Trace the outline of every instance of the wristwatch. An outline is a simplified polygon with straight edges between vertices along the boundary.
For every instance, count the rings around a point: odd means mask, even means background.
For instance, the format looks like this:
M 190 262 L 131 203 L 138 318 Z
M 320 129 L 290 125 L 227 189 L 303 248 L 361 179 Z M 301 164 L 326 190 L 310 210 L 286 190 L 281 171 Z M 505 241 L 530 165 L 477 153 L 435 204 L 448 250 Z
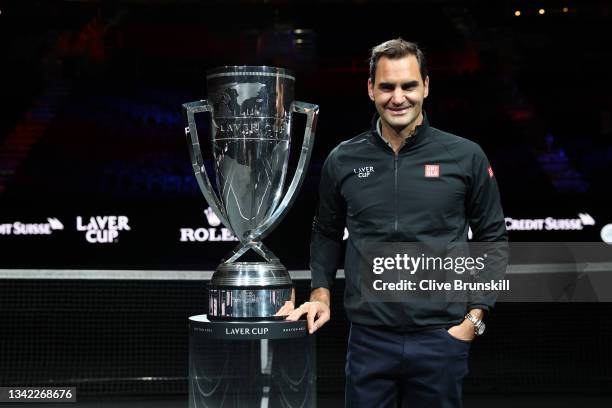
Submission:
M 485 331 L 485 324 L 482 320 L 478 319 L 469 313 L 464 317 L 474 324 L 474 332 L 476 336 L 481 336 Z

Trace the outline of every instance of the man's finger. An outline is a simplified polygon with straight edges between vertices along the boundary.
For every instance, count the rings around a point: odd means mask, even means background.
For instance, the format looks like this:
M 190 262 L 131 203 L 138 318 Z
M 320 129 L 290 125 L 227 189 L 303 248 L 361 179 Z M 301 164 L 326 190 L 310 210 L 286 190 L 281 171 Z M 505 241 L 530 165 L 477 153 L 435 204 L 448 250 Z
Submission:
M 314 321 L 318 311 L 318 305 L 315 303 L 311 303 L 311 304 L 308 309 L 308 312 L 307 317 L 309 333 L 312 334 L 316 330 L 316 326 Z
M 294 311 L 294 306 L 292 302 L 288 301 L 276 312 L 275 316 L 289 315 L 290 314 Z
M 282 306 L 275 314 L 275 316 L 281 316 L 287 314 L 288 316 L 291 312 L 287 306 Z
M 301 314 L 300 309 L 295 309 L 292 313 L 287 316 L 285 320 L 293 321 L 297 321 L 300 318 Z
M 330 312 L 327 310 L 323 311 L 321 311 L 315 324 L 317 329 L 319 329 L 321 327 L 330 320 Z
M 305 305 L 303 304 L 292 312 L 285 320 L 296 321 L 306 312 Z
M 330 320 L 330 313 L 328 309 L 324 308 L 319 308 L 321 309 L 317 310 L 316 316 L 316 320 L 314 323 L 312 333 L 313 331 L 313 333 L 319 329 L 326 323 Z

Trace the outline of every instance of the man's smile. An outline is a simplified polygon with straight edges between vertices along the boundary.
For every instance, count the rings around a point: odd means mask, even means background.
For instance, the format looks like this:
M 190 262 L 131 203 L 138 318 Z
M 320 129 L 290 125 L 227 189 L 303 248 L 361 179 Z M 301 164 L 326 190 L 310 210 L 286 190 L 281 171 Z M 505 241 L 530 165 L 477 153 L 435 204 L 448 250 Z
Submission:
M 385 108 L 391 115 L 396 116 L 400 116 L 406 114 L 411 107 L 412 106 L 407 106 L 405 107 L 389 107 Z

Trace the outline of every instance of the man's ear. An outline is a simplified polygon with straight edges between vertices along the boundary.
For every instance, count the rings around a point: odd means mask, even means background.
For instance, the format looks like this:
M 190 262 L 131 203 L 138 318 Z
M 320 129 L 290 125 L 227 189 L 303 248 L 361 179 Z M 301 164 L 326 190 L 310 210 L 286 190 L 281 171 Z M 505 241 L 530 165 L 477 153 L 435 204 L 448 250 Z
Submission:
M 424 81 L 424 98 L 428 98 L 427 97 L 429 93 L 429 76 L 426 76 L 425 80 Z
M 374 101 L 374 94 L 373 89 L 374 83 L 373 85 L 372 81 L 370 77 L 368 80 L 368 94 L 371 100 Z

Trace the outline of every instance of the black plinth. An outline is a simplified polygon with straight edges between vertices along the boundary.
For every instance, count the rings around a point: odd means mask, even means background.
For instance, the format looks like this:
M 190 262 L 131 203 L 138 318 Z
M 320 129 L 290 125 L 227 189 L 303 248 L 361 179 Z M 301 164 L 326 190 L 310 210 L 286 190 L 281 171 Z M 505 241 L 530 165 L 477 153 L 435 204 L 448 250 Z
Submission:
M 189 408 L 218 407 L 255 407 L 259 408 L 292 407 L 316 407 L 316 374 L 315 337 L 308 335 L 305 321 L 292 322 L 284 321 L 209 321 L 205 315 L 189 317 L 190 335 L 189 376 Z

